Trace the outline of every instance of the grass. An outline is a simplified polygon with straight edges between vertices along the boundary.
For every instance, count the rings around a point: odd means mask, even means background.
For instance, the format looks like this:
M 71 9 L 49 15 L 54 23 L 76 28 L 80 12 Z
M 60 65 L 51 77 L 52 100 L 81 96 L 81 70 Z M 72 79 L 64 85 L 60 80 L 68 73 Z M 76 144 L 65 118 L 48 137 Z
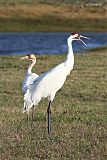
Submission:
M 68 77 L 62 89 L 58 92 L 52 105 L 52 130 L 51 135 L 48 135 L 47 130 L 47 107 L 48 101 L 45 99 L 41 101 L 36 109 L 35 117 L 34 122 L 34 127 L 32 131 L 26 123 L 26 114 L 22 114 L 23 100 L 23 96 L 21 92 L 21 83 L 25 74 L 28 64 L 28 62 L 23 62 L 18 60 L 20 56 L 7 57 L 9 56 L 0 56 L 0 71 L 1 75 L 0 84 L 0 152 L 1 160 L 7 159 L 11 160 L 15 159 L 16 160 L 46 159 L 53 160 L 58 159 L 83 160 L 107 160 L 107 62 L 107 50 L 94 52 L 90 52 L 89 54 L 85 54 L 75 55 L 75 65 L 74 69 Z M 64 60 L 65 56 L 57 55 L 58 56 L 49 55 L 37 56 L 37 63 L 33 71 L 39 74 L 49 69 Z
M 71 31 L 100 31 L 106 31 L 107 25 L 107 9 L 106 5 L 94 7 L 92 6 L 85 7 L 87 6 L 81 6 L 81 3 L 75 4 L 77 3 L 65 3 L 59 2 L 61 3 L 54 2 L 56 3 L 50 3 L 42 1 L 35 1 L 37 2 L 30 1 L 26 1 L 26 4 L 24 0 L 22 1 L 15 2 L 11 1 L 7 2 L 8 1 L 0 1 L 0 29 L 1 32 L 12 32 L 12 31 L 16 32 L 23 31 L 27 32 L 36 31 Z
M 64 31 L 68 32 L 71 31 L 69 32 L 78 31 L 76 32 L 85 31 L 93 31 L 97 32 L 106 31 L 107 26 L 106 25 L 106 20 L 103 19 L 98 21 L 94 19 L 93 20 L 87 19 L 81 19 L 81 22 L 80 19 L 76 19 L 72 21 L 69 21 L 69 19 L 65 19 L 63 20 L 60 18 L 53 16 L 45 15 L 47 16 L 40 17 L 36 19 L 24 18 L 10 18 L 8 19 L 0 18 L 1 24 L 0 23 L 0 28 L 1 32 L 39 32 L 37 31 L 46 32 L 63 32 L 61 31 L 66 32 Z M 52 21 L 49 20 L 51 19 Z

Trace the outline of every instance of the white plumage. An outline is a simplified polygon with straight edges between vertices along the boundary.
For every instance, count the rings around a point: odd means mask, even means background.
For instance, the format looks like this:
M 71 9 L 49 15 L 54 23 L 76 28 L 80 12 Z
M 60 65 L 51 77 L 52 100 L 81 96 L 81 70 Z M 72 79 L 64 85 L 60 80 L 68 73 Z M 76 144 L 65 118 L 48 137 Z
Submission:
M 28 73 L 27 71 L 25 78 L 22 83 L 22 91 L 24 95 L 27 91 L 30 85 L 33 84 L 33 83 L 38 76 L 36 73 Z
M 37 81 L 34 81 L 33 85 L 31 85 L 29 89 L 25 95 L 24 99 L 25 101 L 25 108 L 24 108 L 28 113 L 29 111 L 32 106 L 33 105 L 37 105 L 38 103 L 41 99 L 42 98 L 48 97 L 49 101 L 51 101 L 52 102 L 56 93 L 63 85 L 66 79 L 66 78 L 70 71 L 71 69 L 72 71 L 73 67 L 74 66 L 67 66 L 66 61 L 57 66 L 53 69 L 39 76 L 40 77 L 35 80 Z M 31 106 L 27 105 L 28 101 L 28 96 L 29 98 L 29 99 L 32 104 Z M 73 65 L 73 63 L 71 64 Z
M 83 42 L 84 43 L 80 38 L 81 37 L 89 39 L 86 37 L 81 36 L 78 34 L 73 33 L 73 34 L 68 37 L 67 42 L 68 48 L 68 52 L 67 57 L 65 61 L 58 65 L 54 68 L 40 75 L 33 83 L 29 88 L 26 93 L 24 97 L 24 111 L 29 112 L 30 108 L 35 106 L 40 102 L 41 98 L 43 98 L 48 97 L 49 101 L 48 112 L 48 133 L 50 133 L 51 127 L 50 122 L 51 124 L 50 118 L 51 112 L 50 105 L 54 98 L 56 93 L 63 85 L 66 79 L 67 75 L 69 75 L 71 70 L 73 69 L 74 63 L 74 56 L 72 46 L 72 41 L 75 40 L 79 40 Z
M 21 58 L 22 60 L 25 59 L 33 62 L 29 65 L 29 66 L 27 70 L 26 75 L 22 83 L 22 92 L 24 95 L 27 91 L 30 85 L 33 84 L 33 83 L 37 77 L 39 77 L 36 73 L 32 73 L 32 69 L 36 62 L 36 58 L 34 54 L 30 54 L 32 55 L 28 55 L 26 56 Z

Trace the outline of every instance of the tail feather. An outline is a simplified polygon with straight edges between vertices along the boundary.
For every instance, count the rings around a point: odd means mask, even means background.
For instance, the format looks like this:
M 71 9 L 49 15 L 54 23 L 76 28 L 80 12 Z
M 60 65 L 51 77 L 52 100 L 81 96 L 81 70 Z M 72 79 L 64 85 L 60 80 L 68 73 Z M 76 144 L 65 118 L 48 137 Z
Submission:
M 25 112 L 29 112 L 30 109 L 33 105 L 33 101 L 32 103 L 31 97 L 29 92 L 27 92 L 24 97 L 24 101 L 23 114 Z
M 35 91 L 31 88 L 29 88 L 25 94 L 24 97 L 24 105 L 23 112 L 29 112 L 30 108 L 34 105 L 37 106 L 41 99 L 41 98 L 38 93 L 39 92 Z M 31 91 L 32 91 L 32 92 L 31 93 Z M 35 94 L 35 92 L 36 92 L 36 93 Z
M 30 109 L 33 105 L 33 103 L 25 102 L 24 101 L 23 114 L 25 112 L 29 112 Z

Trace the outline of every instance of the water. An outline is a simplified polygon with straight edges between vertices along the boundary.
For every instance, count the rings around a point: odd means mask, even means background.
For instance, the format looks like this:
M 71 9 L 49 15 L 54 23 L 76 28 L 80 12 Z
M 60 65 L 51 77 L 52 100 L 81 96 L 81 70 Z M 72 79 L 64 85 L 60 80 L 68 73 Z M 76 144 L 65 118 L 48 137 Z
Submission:
M 36 32 L 32 33 L 0 33 L 0 55 L 11 55 L 28 54 L 32 53 L 41 54 L 60 54 L 67 53 L 67 42 L 66 44 L 67 37 L 71 34 L 67 32 L 65 33 L 61 33 L 55 32 L 49 33 L 45 32 L 41 32 L 37 33 Z M 79 33 L 92 39 L 90 40 L 84 40 L 87 45 L 88 46 L 86 46 L 80 42 L 76 41 L 73 44 L 73 48 L 75 53 L 82 53 L 85 51 L 95 48 L 99 48 L 105 46 L 107 46 L 107 33 L 94 33 L 86 32 L 88 33 L 83 32 L 85 33 Z

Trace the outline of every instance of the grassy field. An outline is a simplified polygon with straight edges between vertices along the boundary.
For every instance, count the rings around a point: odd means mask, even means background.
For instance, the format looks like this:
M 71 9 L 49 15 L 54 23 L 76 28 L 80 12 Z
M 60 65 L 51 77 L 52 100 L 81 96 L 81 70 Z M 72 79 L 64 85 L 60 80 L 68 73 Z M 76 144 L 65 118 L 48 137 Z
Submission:
M 107 6 L 105 3 L 104 5 L 95 7 L 96 6 L 91 6 L 81 5 L 85 3 L 65 3 L 65 1 L 61 2 L 62 1 L 49 1 L 40 1 L 38 0 L 34 2 L 35 1 L 27 0 L 28 1 L 22 0 L 15 1 L 11 0 L 9 1 L 5 0 L 5 1 L 0 0 L 0 31 L 3 32 L 10 32 L 15 31 L 13 32 L 23 31 L 27 32 L 27 31 L 31 32 L 32 31 L 107 31 Z
M 47 130 L 47 108 L 48 102 L 46 99 L 41 101 L 36 110 L 34 122 L 34 128 L 31 130 L 29 126 L 27 126 L 26 121 L 26 114 L 22 114 L 23 100 L 23 96 L 21 92 L 21 83 L 25 74 L 28 64 L 28 62 L 23 62 L 18 60 L 20 56 L 6 57 L 0 57 L 0 124 L 0 159 L 3 160 L 47 160 L 88 160 L 107 160 L 107 50 L 97 52 L 92 52 L 89 54 L 85 54 L 75 55 L 75 65 L 74 69 L 68 77 L 62 89 L 58 92 L 54 101 L 52 105 L 52 131 L 50 135 L 48 135 Z M 37 63 L 33 71 L 40 74 L 54 66 L 64 60 L 65 55 L 61 56 L 62 55 L 54 56 L 45 55 L 43 56 L 37 56 Z

